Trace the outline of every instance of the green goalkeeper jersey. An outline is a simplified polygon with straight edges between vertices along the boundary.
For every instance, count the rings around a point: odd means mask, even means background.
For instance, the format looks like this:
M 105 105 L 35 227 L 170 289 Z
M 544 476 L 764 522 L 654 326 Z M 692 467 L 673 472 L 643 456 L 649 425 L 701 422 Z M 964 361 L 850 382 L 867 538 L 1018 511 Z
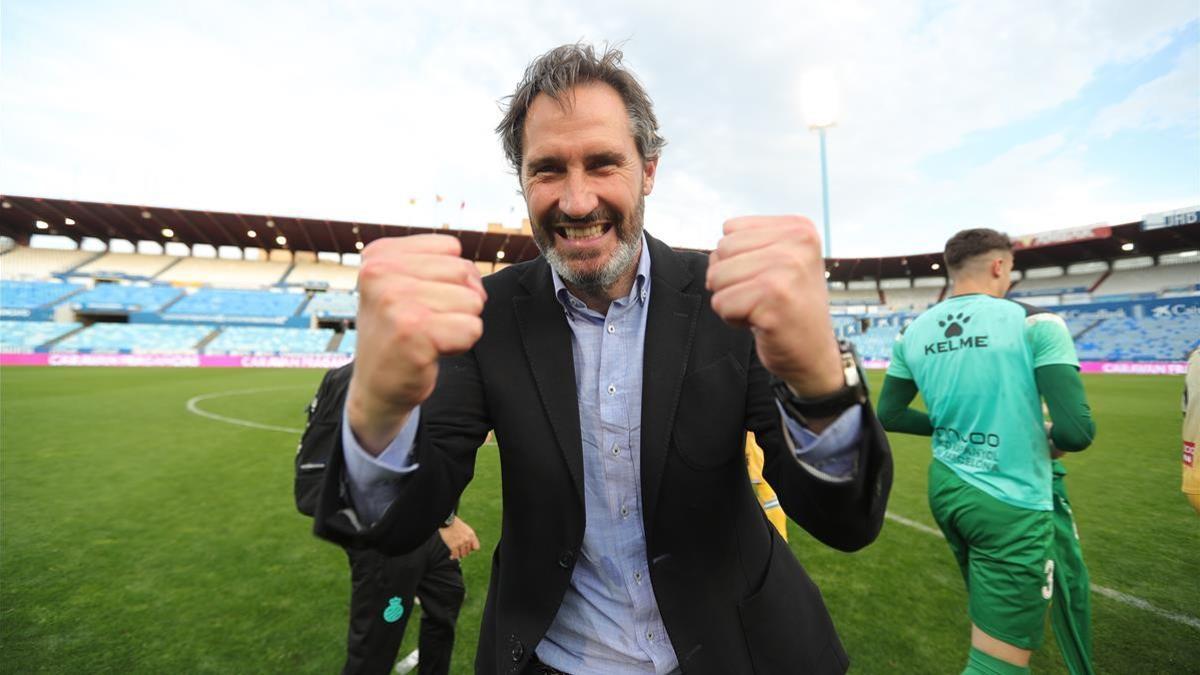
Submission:
M 923 397 L 934 429 L 931 441 L 934 457 L 954 470 L 964 481 L 1013 506 L 1036 510 L 1052 510 L 1050 457 L 1041 404 L 1034 373 L 1038 367 L 1056 364 L 1079 366 L 1071 335 L 1061 317 L 1034 307 L 980 293 L 948 298 L 921 315 L 897 337 L 887 375 L 915 381 Z

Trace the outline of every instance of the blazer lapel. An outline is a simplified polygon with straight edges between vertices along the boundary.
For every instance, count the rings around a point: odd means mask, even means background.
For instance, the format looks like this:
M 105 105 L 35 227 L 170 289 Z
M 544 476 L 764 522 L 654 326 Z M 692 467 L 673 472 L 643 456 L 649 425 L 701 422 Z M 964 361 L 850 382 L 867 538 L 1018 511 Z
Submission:
M 644 347 L 642 407 L 641 412 L 641 476 L 647 536 L 650 535 L 673 422 L 692 345 L 701 299 L 700 293 L 688 291 L 692 276 L 678 255 L 663 243 L 646 235 L 651 257 L 651 287 Z
M 542 258 L 528 269 L 521 278 L 521 284 L 529 291 L 529 295 L 513 297 L 513 302 L 523 346 L 541 399 L 560 449 L 575 485 L 580 504 L 584 504 L 582 446 L 570 330 L 562 307 L 554 296 L 549 266 Z

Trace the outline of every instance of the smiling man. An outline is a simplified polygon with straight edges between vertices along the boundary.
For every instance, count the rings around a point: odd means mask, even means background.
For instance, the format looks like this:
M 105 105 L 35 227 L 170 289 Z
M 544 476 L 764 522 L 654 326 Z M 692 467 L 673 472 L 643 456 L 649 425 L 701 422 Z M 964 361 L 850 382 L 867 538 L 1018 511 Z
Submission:
M 519 180 L 541 257 L 481 279 L 453 237 L 428 235 L 373 242 L 362 254 L 358 350 L 336 447 L 318 513 L 317 533 L 340 543 L 406 552 L 427 538 L 470 481 L 478 448 L 491 428 L 497 434 L 502 472 L 503 528 L 496 549 L 475 664 L 480 673 L 842 673 L 849 664 L 818 591 L 761 511 L 743 466 L 745 431 L 754 431 L 766 454 L 764 472 L 789 516 L 821 541 L 846 552 L 869 544 L 879 532 L 891 482 L 891 456 L 854 359 L 833 337 L 818 238 L 810 221 L 799 217 L 744 217 L 725 221 L 725 235 L 711 256 L 677 253 L 643 231 L 644 199 L 652 193 L 663 143 L 649 97 L 615 52 L 568 44 L 535 59 L 512 96 L 498 131 Z

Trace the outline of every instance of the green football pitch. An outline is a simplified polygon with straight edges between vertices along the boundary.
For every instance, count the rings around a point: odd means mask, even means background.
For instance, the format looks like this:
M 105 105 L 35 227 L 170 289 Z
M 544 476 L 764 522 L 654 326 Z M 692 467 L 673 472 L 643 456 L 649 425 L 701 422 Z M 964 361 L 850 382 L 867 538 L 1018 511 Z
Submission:
M 321 377 L 318 371 L 166 369 L 4 368 L 0 380 L 0 672 L 245 673 L 337 672 L 342 660 L 348 599 L 348 568 L 342 550 L 316 539 L 291 502 L 292 462 L 305 406 Z M 1107 673 L 1175 673 L 1200 671 L 1195 644 L 1200 644 L 1200 521 L 1179 493 L 1180 377 L 1098 376 L 1085 379 L 1100 431 L 1096 445 L 1067 459 L 1069 488 L 1092 578 L 1096 667 Z M 793 525 L 791 547 L 820 585 L 857 673 L 955 673 L 965 661 L 968 631 L 963 583 L 946 545 L 935 533 L 925 500 L 928 439 L 892 436 L 896 467 L 889 519 L 877 543 L 854 555 L 824 548 Z M 460 512 L 478 531 L 485 551 L 464 561 L 469 590 L 455 647 L 454 672 L 470 673 L 492 549 L 498 536 L 501 509 L 496 449 L 485 447 Z M 1048 629 L 1046 643 L 1033 660 L 1034 672 L 1066 672 Z M 401 653 L 415 647 L 415 625 Z

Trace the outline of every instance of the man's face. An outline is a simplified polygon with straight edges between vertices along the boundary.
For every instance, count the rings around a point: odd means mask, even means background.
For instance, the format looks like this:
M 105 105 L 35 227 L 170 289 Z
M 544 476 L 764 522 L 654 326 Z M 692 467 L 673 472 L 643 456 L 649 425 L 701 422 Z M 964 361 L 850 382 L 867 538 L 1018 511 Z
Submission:
M 644 199 L 652 190 L 657 160 L 643 162 L 633 139 L 625 106 L 619 94 L 608 85 L 597 83 L 577 87 L 564 98 L 565 106 L 543 94 L 536 96 L 525 119 L 523 157 L 520 177 L 536 245 L 565 282 L 587 290 L 598 291 L 608 287 L 636 269 L 642 230 Z

